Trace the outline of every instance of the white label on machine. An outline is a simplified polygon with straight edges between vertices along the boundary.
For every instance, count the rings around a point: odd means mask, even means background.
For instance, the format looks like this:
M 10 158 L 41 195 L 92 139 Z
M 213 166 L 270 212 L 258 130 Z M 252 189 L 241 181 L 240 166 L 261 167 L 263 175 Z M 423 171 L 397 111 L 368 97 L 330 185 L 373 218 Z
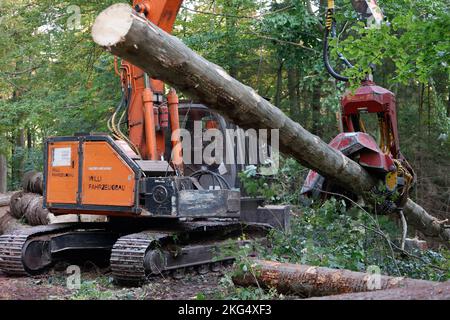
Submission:
M 53 157 L 52 166 L 55 167 L 71 166 L 71 149 L 72 148 L 69 147 L 65 148 L 57 148 L 53 149 Z
M 219 167 L 218 170 L 221 176 L 222 175 L 223 175 L 227 173 L 228 172 L 226 167 L 224 163 L 222 162 Z

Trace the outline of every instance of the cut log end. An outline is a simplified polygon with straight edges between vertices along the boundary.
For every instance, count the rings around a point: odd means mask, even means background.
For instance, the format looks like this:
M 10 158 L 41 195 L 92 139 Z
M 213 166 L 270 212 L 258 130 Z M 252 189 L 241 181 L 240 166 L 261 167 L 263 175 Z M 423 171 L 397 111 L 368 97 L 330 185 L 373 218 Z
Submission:
M 102 11 L 95 21 L 92 30 L 92 35 L 95 42 L 102 47 L 109 47 L 114 46 L 123 41 L 124 38 L 128 33 L 133 22 L 133 9 L 128 4 L 120 3 L 111 6 Z

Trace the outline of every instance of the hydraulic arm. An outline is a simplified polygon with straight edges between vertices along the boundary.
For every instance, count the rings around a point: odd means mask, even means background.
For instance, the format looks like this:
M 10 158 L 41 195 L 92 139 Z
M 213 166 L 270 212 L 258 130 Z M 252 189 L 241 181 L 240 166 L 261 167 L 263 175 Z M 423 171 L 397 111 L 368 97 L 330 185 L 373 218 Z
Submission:
M 409 164 L 400 152 L 395 95 L 388 90 L 378 86 L 372 81 L 372 75 L 367 75 L 355 92 L 347 91 L 341 100 L 341 124 L 342 132 L 330 142 L 330 146 L 339 150 L 347 156 L 355 160 L 361 165 L 385 182 L 385 190 L 373 190 L 379 195 L 383 196 L 385 200 L 379 207 L 379 213 L 389 213 L 395 210 L 401 210 L 408 196 L 408 192 L 414 183 L 414 173 Z M 323 53 L 324 65 L 331 76 L 340 81 L 348 82 L 349 78 L 341 74 L 331 65 L 329 54 L 329 39 L 336 37 L 335 5 L 333 0 L 328 0 L 328 7 L 326 13 Z M 313 170 L 309 172 L 302 190 L 302 194 L 326 197 L 331 193 L 346 193 Z M 383 15 L 375 0 L 352 0 L 352 5 L 361 16 L 369 20 L 371 24 L 380 25 L 383 20 Z M 365 121 L 366 115 L 375 115 L 378 125 L 378 139 L 366 129 Z M 353 68 L 352 64 L 339 52 L 337 52 L 339 59 L 345 68 Z

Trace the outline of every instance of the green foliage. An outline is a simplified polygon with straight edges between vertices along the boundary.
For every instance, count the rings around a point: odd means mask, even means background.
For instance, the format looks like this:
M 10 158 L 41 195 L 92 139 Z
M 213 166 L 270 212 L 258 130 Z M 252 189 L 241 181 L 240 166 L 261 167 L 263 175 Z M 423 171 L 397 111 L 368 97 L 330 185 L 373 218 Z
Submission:
M 93 44 L 90 34 L 90 26 L 96 13 L 115 1 L 58 1 L 3 1 L 0 5 L 0 95 L 0 152 L 7 155 L 10 161 L 10 169 L 9 188 L 17 188 L 20 181 L 19 174 L 30 169 L 42 169 L 41 147 L 44 139 L 50 135 L 71 135 L 77 132 L 93 132 L 106 131 L 107 114 L 116 105 L 120 94 L 119 79 L 114 75 L 112 57 Z M 26 150 L 25 146 L 17 144 L 26 134 L 36 148 Z M 80 14 L 80 26 L 73 29 L 69 23 L 74 21 L 77 9 Z
M 302 183 L 307 169 L 303 167 L 296 161 L 291 158 L 280 157 L 280 167 L 276 175 L 267 176 L 259 174 L 256 167 L 252 166 L 247 167 L 245 171 L 239 173 L 239 178 L 246 193 L 255 197 L 263 197 L 268 203 L 285 203 L 298 204 L 298 195 L 299 187 Z
M 383 1 L 382 5 L 385 11 L 389 23 L 385 23 L 379 28 L 366 28 L 363 23 L 356 24 L 352 29 L 352 34 L 339 44 L 351 59 L 357 62 L 356 68 L 347 72 L 354 79 L 369 71 L 369 65 L 374 64 L 380 66 L 388 59 L 394 62 L 396 69 L 395 81 L 407 84 L 411 78 L 423 83 L 427 82 L 436 70 L 448 74 L 450 70 L 450 44 L 448 40 L 448 30 L 450 30 L 450 14 L 447 3 L 438 1 L 424 1 L 404 0 L 402 1 Z
M 356 208 L 346 209 L 345 202 L 332 199 L 319 206 L 308 208 L 302 208 L 300 213 L 291 219 L 291 229 L 288 233 L 276 230 L 272 231 L 270 238 L 271 244 L 269 248 L 258 247 L 258 254 L 262 259 L 349 270 L 361 272 L 366 272 L 375 266 L 379 268 L 382 274 L 435 281 L 446 281 L 450 279 L 449 251 L 447 249 L 435 250 L 415 251 L 408 254 L 392 249 L 395 245 L 395 240 L 399 238 L 401 233 L 395 223 L 387 217 L 373 217 L 366 212 Z M 282 298 L 273 290 L 267 292 L 259 288 L 242 288 L 234 286 L 232 279 L 233 275 L 245 273 L 256 276 L 258 272 L 257 266 L 248 257 L 250 252 L 249 247 L 234 252 L 237 261 L 233 272 L 228 273 L 222 280 L 221 298 L 244 299 L 267 299 Z M 379 234 L 384 234 L 385 238 Z
M 79 290 L 78 290 L 72 295 L 71 299 L 74 300 L 107 300 L 113 298 L 113 294 L 111 291 L 107 290 L 100 290 L 100 285 L 95 281 L 83 281 Z
M 292 219 L 292 229 L 290 233 L 274 231 L 272 235 L 273 247 L 271 251 L 266 253 L 266 257 L 275 260 L 341 269 L 365 272 L 369 266 L 375 265 L 380 267 L 382 274 L 440 281 L 449 280 L 448 250 L 443 249 L 439 252 L 431 250 L 413 253 L 416 257 L 405 255 L 397 250 L 392 251 L 391 246 L 378 232 L 384 233 L 390 241 L 394 242 L 400 237 L 401 233 L 395 223 L 387 217 L 372 217 L 368 213 L 355 208 L 347 209 L 344 202 L 333 199 L 316 208 L 302 208 L 302 214 Z
M 278 294 L 276 290 L 274 289 L 265 290 L 259 287 L 239 287 L 234 285 L 231 274 L 227 273 L 220 281 L 220 290 L 215 298 L 219 299 L 230 300 L 266 300 L 283 299 L 283 295 Z

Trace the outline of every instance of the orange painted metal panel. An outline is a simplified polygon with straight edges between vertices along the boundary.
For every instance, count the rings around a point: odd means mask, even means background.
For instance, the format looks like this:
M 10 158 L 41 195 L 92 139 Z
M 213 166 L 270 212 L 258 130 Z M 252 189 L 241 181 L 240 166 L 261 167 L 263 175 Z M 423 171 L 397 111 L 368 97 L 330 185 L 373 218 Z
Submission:
M 82 185 L 82 205 L 89 205 L 120 206 L 128 206 L 130 207 L 134 205 L 136 183 L 135 179 L 135 175 L 133 171 L 113 148 L 106 141 L 97 141 L 93 142 L 84 142 L 83 148 Z
M 144 71 L 126 61 L 122 61 L 121 68 L 122 72 L 121 76 L 123 88 L 127 89 L 129 84 L 133 90 L 128 98 L 130 101 L 130 105 L 128 111 L 129 137 L 131 141 L 138 149 L 144 159 L 154 159 L 148 150 L 156 147 L 152 145 L 155 141 L 147 141 L 145 134 L 145 125 L 150 125 L 145 123 L 144 103 L 142 98 L 145 87 Z M 141 13 L 144 13 L 147 19 L 158 26 L 166 32 L 171 33 L 183 0 L 133 0 L 133 6 L 139 5 Z M 165 138 L 163 130 L 157 130 L 156 134 L 156 144 L 157 158 L 160 159 L 165 154 Z M 163 81 L 155 79 L 150 79 L 150 89 L 156 94 L 164 94 L 165 88 Z
M 76 141 L 66 141 L 62 142 L 54 142 L 49 144 L 47 157 L 48 161 L 47 165 L 48 171 L 47 176 L 46 187 L 47 203 L 50 204 L 55 203 L 76 204 L 77 200 L 78 184 L 78 169 L 79 165 L 78 150 L 79 143 Z

